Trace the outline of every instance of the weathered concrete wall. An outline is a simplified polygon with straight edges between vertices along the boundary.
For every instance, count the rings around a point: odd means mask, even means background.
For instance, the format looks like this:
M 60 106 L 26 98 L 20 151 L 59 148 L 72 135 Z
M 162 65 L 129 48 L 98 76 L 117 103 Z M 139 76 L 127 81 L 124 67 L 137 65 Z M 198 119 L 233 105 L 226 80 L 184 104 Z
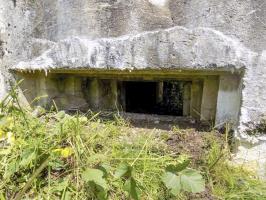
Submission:
M 0 0 L 0 17 L 1 61 L 2 73 L 9 78 L 6 72 L 8 68 L 13 67 L 20 69 L 33 69 L 74 68 L 99 68 L 138 69 L 149 68 L 206 69 L 214 69 L 231 70 L 240 69 L 245 70 L 243 97 L 243 102 L 240 119 L 244 122 L 258 120 L 260 115 L 264 113 L 265 101 L 260 98 L 260 93 L 265 93 L 263 88 L 254 92 L 254 87 L 258 88 L 264 80 L 262 73 L 264 68 L 265 53 L 263 53 L 266 41 L 265 27 L 266 19 L 265 14 L 266 6 L 263 0 L 252 1 L 248 0 L 243 1 L 237 0 L 230 1 L 206 0 L 201 1 L 167 0 L 109 1 L 93 0 L 66 0 L 56 1 L 52 0 L 42 1 L 11 1 Z M 6 86 L 2 86 L 2 93 L 5 93 Z M 259 105 L 254 106 L 255 100 Z
M 87 107 L 93 110 L 101 110 L 99 109 L 106 110 L 114 110 L 119 109 L 115 106 L 118 106 L 117 81 L 115 80 L 109 80 L 93 79 L 89 79 L 87 87 L 83 87 L 84 92 L 86 93 L 85 98 L 88 102 L 89 106 Z
M 19 75 L 16 75 L 16 79 L 20 80 L 21 79 L 25 80 L 20 84 L 21 91 L 25 91 L 21 94 L 21 98 L 20 98 L 25 106 L 36 106 L 38 105 L 49 109 L 53 106 L 59 109 L 70 110 L 83 110 L 89 107 L 88 103 L 86 100 L 85 94 L 82 88 L 82 78 L 77 76 L 62 76 L 64 75 L 56 76 L 52 76 L 46 77 L 42 74 L 24 74 L 23 76 Z
M 203 86 L 203 82 L 199 80 L 194 80 L 192 81 L 191 90 L 191 103 L 190 108 L 191 116 L 197 119 L 199 119 L 201 118 L 201 114 L 202 96 Z
M 201 111 L 201 120 L 208 120 L 215 121 L 216 108 L 217 102 L 217 96 L 219 85 L 219 80 L 217 76 L 210 76 L 206 78 L 205 77 L 203 84 L 202 100 Z
M 222 126 L 226 122 L 231 122 L 231 124 L 235 126 L 234 127 L 238 125 L 239 115 L 241 103 L 241 93 L 242 87 L 241 76 L 239 75 L 225 75 L 227 76 L 221 75 L 223 76 L 220 76 L 218 97 L 217 101 L 216 122 L 217 127 L 218 125 Z

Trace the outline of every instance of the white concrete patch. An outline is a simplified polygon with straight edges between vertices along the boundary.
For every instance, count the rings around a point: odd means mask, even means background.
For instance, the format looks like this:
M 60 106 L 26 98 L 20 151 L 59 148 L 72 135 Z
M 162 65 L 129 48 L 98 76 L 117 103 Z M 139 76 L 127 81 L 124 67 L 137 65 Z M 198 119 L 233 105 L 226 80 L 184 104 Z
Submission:
M 228 76 L 230 75 L 225 75 L 227 76 L 220 76 L 220 80 L 218 96 L 217 102 L 216 119 L 216 125 L 219 126 L 224 126 L 224 124 L 228 123 L 228 122 L 233 124 L 235 126 L 236 124 L 237 126 L 240 107 L 241 99 L 241 92 L 242 86 L 241 81 L 238 76 L 234 75 Z
M 7 92 L 5 81 L 3 74 L 1 72 L 0 77 L 0 86 L 1 84 L 0 91 L 0 99 L 2 99 L 6 96 Z
M 150 3 L 156 6 L 161 7 L 167 6 L 166 5 L 168 1 L 169 0 L 149 0 Z
M 255 146 L 251 148 L 247 148 L 243 146 L 240 146 L 238 147 L 238 151 L 233 158 L 233 162 L 237 164 L 237 165 L 241 165 L 243 166 L 249 170 L 257 172 L 258 176 L 264 178 L 266 178 L 266 143 L 262 143 L 262 144 Z

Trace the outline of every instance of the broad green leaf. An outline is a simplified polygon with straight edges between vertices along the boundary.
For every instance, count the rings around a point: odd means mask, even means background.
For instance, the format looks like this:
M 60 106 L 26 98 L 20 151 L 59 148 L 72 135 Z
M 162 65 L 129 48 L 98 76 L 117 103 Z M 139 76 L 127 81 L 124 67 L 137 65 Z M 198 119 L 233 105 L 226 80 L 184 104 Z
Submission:
M 125 163 L 122 163 L 122 164 L 118 166 L 117 170 L 116 170 L 114 175 L 116 178 L 120 178 L 124 176 L 126 176 L 131 177 L 132 169 L 133 168 L 129 165 Z
M 186 169 L 190 162 L 190 160 L 186 160 L 181 163 L 179 163 L 175 165 L 168 165 L 165 170 L 169 172 L 176 173 L 181 171 L 185 169 Z
M 180 177 L 175 174 L 176 173 L 169 172 L 165 172 L 162 177 L 162 180 L 165 186 L 169 189 L 172 194 L 176 196 L 181 190 L 181 186 Z
M 169 172 L 176 173 L 177 169 L 176 170 L 176 165 L 170 164 L 172 165 L 168 165 L 165 170 L 167 172 Z
M 189 157 L 185 155 L 180 155 L 182 156 L 179 156 L 177 161 L 179 162 L 177 164 L 173 164 L 169 165 L 166 167 L 166 171 L 173 172 L 171 173 L 176 173 L 181 171 L 187 168 L 190 163 L 190 161 Z
M 91 182 L 89 181 L 93 182 L 97 185 L 103 188 L 104 189 L 108 189 L 108 186 L 106 180 L 103 178 L 104 174 L 101 170 L 95 169 L 86 169 L 82 174 L 82 179 L 86 182 Z
M 22 159 L 20 163 L 18 164 L 22 167 L 25 167 L 29 165 L 32 161 L 36 159 L 36 153 L 34 149 L 29 149 L 25 151 L 22 155 Z
M 188 156 L 186 155 L 180 155 L 178 158 L 178 164 L 176 166 L 176 171 L 179 172 L 187 168 L 190 163 L 190 160 Z
M 108 199 L 108 195 L 106 191 L 107 190 L 102 190 L 98 192 L 97 195 L 97 199 L 100 200 L 107 200 Z
M 186 169 L 181 172 L 180 173 L 180 177 L 182 188 L 185 191 L 195 193 L 203 192 L 205 189 L 205 182 L 202 176 L 198 171 L 191 169 Z
M 137 200 L 139 199 L 139 194 L 137 193 L 139 193 L 135 179 L 131 177 L 130 179 L 129 177 L 128 181 L 127 179 L 124 185 L 124 190 L 128 192 L 129 195 L 132 199 Z
M 106 178 L 110 172 L 111 170 L 111 166 L 108 164 L 103 164 L 99 166 L 98 169 L 102 171 L 103 171 L 104 175 L 104 178 Z

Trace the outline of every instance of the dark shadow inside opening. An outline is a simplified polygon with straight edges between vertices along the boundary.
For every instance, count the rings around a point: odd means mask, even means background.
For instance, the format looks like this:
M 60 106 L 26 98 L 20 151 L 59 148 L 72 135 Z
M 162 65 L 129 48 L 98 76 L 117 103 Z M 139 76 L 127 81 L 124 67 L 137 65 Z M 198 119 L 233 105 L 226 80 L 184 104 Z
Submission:
M 145 113 L 150 113 L 148 114 L 154 113 L 154 109 L 156 105 L 156 82 L 139 82 L 127 81 L 129 82 L 125 82 L 125 92 L 126 108 L 126 112 Z
M 124 81 L 125 93 L 125 112 L 140 113 L 153 114 L 166 115 L 183 116 L 183 89 L 184 81 L 173 81 L 153 82 L 141 81 L 143 82 L 131 81 Z

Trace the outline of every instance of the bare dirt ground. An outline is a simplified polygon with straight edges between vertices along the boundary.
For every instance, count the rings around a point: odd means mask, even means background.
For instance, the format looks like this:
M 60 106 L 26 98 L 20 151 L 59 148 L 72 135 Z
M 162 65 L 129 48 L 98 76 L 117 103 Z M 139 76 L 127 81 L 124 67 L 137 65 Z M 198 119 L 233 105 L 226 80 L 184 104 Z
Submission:
M 214 136 L 219 137 L 222 135 L 217 131 L 211 130 L 210 125 L 206 124 L 199 123 L 191 118 L 177 117 L 170 116 L 148 115 L 127 113 L 124 117 L 129 121 L 132 133 L 145 133 L 153 131 L 158 137 L 163 138 L 165 142 L 168 146 L 172 153 L 177 155 L 185 154 L 191 156 L 191 167 L 195 167 L 197 168 L 202 165 L 203 160 L 203 156 L 207 154 L 209 146 L 208 141 L 206 138 Z M 212 195 L 210 190 L 208 187 L 205 191 L 199 194 L 190 195 L 190 200 L 211 200 L 215 199 Z

